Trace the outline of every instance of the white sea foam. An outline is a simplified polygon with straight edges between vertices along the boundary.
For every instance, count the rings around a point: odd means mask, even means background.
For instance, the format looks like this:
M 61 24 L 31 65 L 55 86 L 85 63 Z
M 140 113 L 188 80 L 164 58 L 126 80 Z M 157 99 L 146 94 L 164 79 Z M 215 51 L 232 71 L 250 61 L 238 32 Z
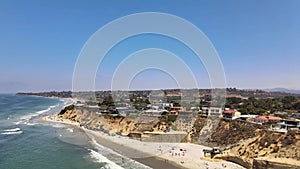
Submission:
M 65 107 L 67 105 L 75 103 L 74 102 L 74 100 L 70 98 L 66 98 L 65 99 L 61 99 L 59 100 L 64 103 L 63 104 Z
M 58 99 L 62 102 L 66 102 L 68 100 L 66 99 Z
M 115 160 L 124 159 L 122 166 L 124 166 L 126 168 L 145 169 L 151 169 L 151 167 L 145 165 L 127 157 L 120 154 L 114 151 L 113 150 L 103 146 L 98 143 L 97 142 L 94 138 L 92 138 L 92 142 L 95 147 L 99 152 L 100 150 L 102 154 L 106 156 L 111 156 L 112 159 L 117 159 Z M 115 157 L 112 157 L 113 156 Z
M 50 107 L 44 110 L 38 111 L 34 114 L 38 114 L 39 115 L 51 110 L 51 105 Z
M 18 124 L 22 123 L 22 120 L 14 123 L 17 125 L 20 125 Z
M 0 134 L 5 135 L 10 135 L 19 134 L 23 133 L 23 130 L 22 132 L 20 128 L 11 128 L 13 129 L 8 129 L 2 130 L 2 133 Z
M 19 128 L 12 128 L 14 129 L 10 129 L 2 130 L 5 132 L 14 132 L 22 130 Z
M 92 142 L 97 149 L 99 150 L 104 149 L 104 146 L 100 145 L 94 138 L 92 138 Z
M 55 128 L 65 128 L 66 126 L 66 124 L 58 123 L 51 123 L 51 126 Z
M 26 120 L 26 121 L 31 119 L 32 118 L 42 114 L 50 110 L 51 110 L 50 106 L 49 108 L 43 110 L 37 111 L 37 112 L 22 116 L 21 117 L 20 119 L 22 120 Z
M 73 131 L 74 133 L 73 128 L 67 128 L 68 131 L 73 133 Z
M 59 106 L 59 104 L 55 104 L 57 105 L 53 105 L 48 108 L 52 108 L 51 109 Z
M 39 123 L 33 123 L 25 122 L 27 123 L 23 123 L 29 126 L 32 126 L 37 124 Z
M 28 123 L 29 120 L 28 120 L 22 119 L 24 120 L 21 120 L 17 122 L 14 123 L 17 125 L 22 124 L 26 125 L 30 125 L 29 121 Z M 33 123 L 33 125 L 34 125 L 34 124 Z
M 11 135 L 20 134 L 24 132 L 22 131 L 13 131 L 9 132 L 5 132 L 1 133 L 3 135 Z
M 103 167 L 101 168 L 106 169 L 122 169 L 124 168 L 111 161 L 99 153 L 93 150 L 90 150 L 89 148 L 90 154 L 90 155 L 94 160 L 95 158 L 96 162 L 105 163 L 107 164 Z
M 29 123 L 29 120 L 33 118 L 34 117 L 38 116 L 49 111 L 57 105 L 52 105 L 54 106 L 50 106 L 46 109 L 38 111 L 37 112 L 28 114 L 20 117 L 20 121 L 15 122 L 16 125 L 21 124 L 31 125 L 35 125 L 37 123 Z

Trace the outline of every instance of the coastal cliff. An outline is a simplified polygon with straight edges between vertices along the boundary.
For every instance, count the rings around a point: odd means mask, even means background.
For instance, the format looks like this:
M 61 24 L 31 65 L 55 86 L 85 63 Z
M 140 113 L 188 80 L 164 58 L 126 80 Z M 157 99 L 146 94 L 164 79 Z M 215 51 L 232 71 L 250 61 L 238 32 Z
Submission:
M 292 169 L 300 167 L 300 134 L 295 132 L 280 133 L 269 131 L 260 125 L 253 124 L 239 121 L 226 120 L 222 119 L 219 123 L 216 129 L 212 134 L 205 142 L 200 143 L 211 147 L 218 146 L 225 150 L 220 154 L 214 156 L 213 159 L 221 159 L 237 163 L 247 168 L 251 168 L 255 169 L 260 168 L 288 168 Z M 72 105 L 71 105 L 64 108 L 61 112 L 56 115 L 60 118 L 67 119 L 78 123 L 88 129 L 105 132 L 111 135 L 118 134 L 126 136 L 133 136 L 137 133 L 142 133 L 146 131 L 155 132 L 165 132 L 177 124 L 168 122 L 163 118 L 143 119 L 142 117 L 130 118 L 119 116 L 103 115 L 83 109 L 77 109 Z M 195 121 L 193 126 L 182 142 L 187 142 L 199 144 L 200 133 L 206 122 L 206 119 L 202 117 L 198 117 Z
M 111 134 L 118 134 L 127 136 L 131 133 L 141 133 L 146 131 L 161 132 L 165 131 L 166 127 L 165 123 L 156 118 L 152 120 L 146 120 L 141 117 L 135 118 L 136 119 L 131 119 L 121 116 L 102 115 L 97 113 L 91 113 L 90 111 L 83 109 L 77 109 L 72 105 L 66 107 L 57 115 L 59 118 L 66 119 L 76 122 L 88 129 L 96 130 Z
M 263 129 L 263 126 L 254 124 L 247 123 L 240 121 L 227 120 L 221 119 L 223 120 L 220 120 L 217 127 L 207 139 L 204 143 L 200 143 L 211 147 L 216 146 L 225 147 L 229 145 L 232 145 L 237 143 L 254 137 L 258 135 L 257 130 L 259 129 Z M 206 122 L 206 118 L 204 118 L 198 117 L 188 135 L 184 141 L 187 142 L 195 143 L 199 143 L 200 135 L 200 133 Z
M 222 119 L 216 129 L 206 142 L 200 143 L 212 147 L 217 146 L 224 150 L 222 153 L 213 157 L 215 159 L 221 159 L 237 163 L 247 168 L 259 169 L 262 168 L 288 168 L 292 169 L 296 168 L 300 168 L 300 134 L 296 132 L 281 133 L 267 130 L 268 129 L 260 125 L 239 121 L 226 120 Z M 195 122 L 193 129 L 189 133 L 185 140 L 187 142 L 198 143 L 201 130 L 205 124 L 205 119 L 199 117 Z
M 293 132 L 281 133 L 264 130 L 258 130 L 255 132 L 257 136 L 227 150 L 226 150 L 221 154 L 214 157 L 216 159 L 223 159 L 236 162 L 248 168 L 280 168 L 284 166 L 284 168 L 300 168 L 300 137 L 299 133 Z

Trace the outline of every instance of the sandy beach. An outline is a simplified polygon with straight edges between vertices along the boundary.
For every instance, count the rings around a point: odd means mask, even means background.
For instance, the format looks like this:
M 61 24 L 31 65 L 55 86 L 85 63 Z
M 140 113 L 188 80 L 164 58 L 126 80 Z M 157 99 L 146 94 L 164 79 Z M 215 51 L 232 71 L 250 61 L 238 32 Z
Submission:
M 78 123 L 65 119 L 61 119 L 54 115 L 53 115 L 43 117 L 43 120 L 51 122 L 56 122 L 79 127 L 86 132 L 89 137 L 96 142 L 117 152 L 153 168 L 164 168 L 168 169 L 175 168 L 197 168 L 202 169 L 213 168 L 221 168 L 240 169 L 245 167 L 230 162 L 224 161 L 217 162 L 209 161 L 204 159 L 203 149 L 210 148 L 205 146 L 188 143 L 167 143 L 147 142 L 143 142 L 126 137 L 117 135 L 111 136 L 103 132 L 90 130 L 80 126 Z

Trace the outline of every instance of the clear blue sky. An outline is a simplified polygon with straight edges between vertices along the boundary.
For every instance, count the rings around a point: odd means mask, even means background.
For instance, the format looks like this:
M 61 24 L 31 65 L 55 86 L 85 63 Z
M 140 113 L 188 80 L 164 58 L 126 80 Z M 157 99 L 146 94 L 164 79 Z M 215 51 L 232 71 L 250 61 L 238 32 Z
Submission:
M 247 88 L 269 88 L 280 87 L 300 89 L 300 0 L 272 0 L 242 1 L 238 0 L 220 1 L 179 1 L 175 0 L 163 1 L 136 0 L 126 1 L 117 1 L 113 0 L 105 1 L 60 1 L 56 0 L 46 1 L 32 1 L 0 0 L 0 92 L 67 90 L 71 90 L 73 70 L 78 55 L 81 49 L 90 36 L 101 27 L 113 20 L 126 15 L 141 12 L 161 12 L 173 14 L 183 18 L 194 24 L 205 33 L 212 42 L 217 50 L 224 66 L 228 87 Z M 120 57 L 124 57 L 134 51 L 146 47 L 159 47 L 173 52 L 181 56 L 184 61 L 192 53 L 179 43 L 173 41 L 166 38 L 153 35 L 149 37 L 134 37 L 122 43 L 109 53 L 104 62 L 106 66 L 100 67 L 96 82 L 98 89 L 107 89 L 107 82 L 115 66 L 121 61 Z M 167 75 L 158 71 L 148 71 L 137 76 L 132 84 L 133 88 L 160 88 L 174 87 L 169 81 L 173 80 Z M 207 88 L 208 80 L 203 67 L 196 68 L 190 63 L 201 85 Z M 154 78 L 161 83 L 149 85 Z

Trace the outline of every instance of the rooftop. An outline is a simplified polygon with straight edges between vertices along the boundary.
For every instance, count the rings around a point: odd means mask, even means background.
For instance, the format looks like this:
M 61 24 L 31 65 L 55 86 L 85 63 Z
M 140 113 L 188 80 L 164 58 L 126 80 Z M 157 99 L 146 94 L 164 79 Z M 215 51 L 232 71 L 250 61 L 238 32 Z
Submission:
M 274 121 L 281 120 L 281 118 L 280 117 L 272 116 L 259 116 L 260 119 L 268 121 L 269 120 Z

